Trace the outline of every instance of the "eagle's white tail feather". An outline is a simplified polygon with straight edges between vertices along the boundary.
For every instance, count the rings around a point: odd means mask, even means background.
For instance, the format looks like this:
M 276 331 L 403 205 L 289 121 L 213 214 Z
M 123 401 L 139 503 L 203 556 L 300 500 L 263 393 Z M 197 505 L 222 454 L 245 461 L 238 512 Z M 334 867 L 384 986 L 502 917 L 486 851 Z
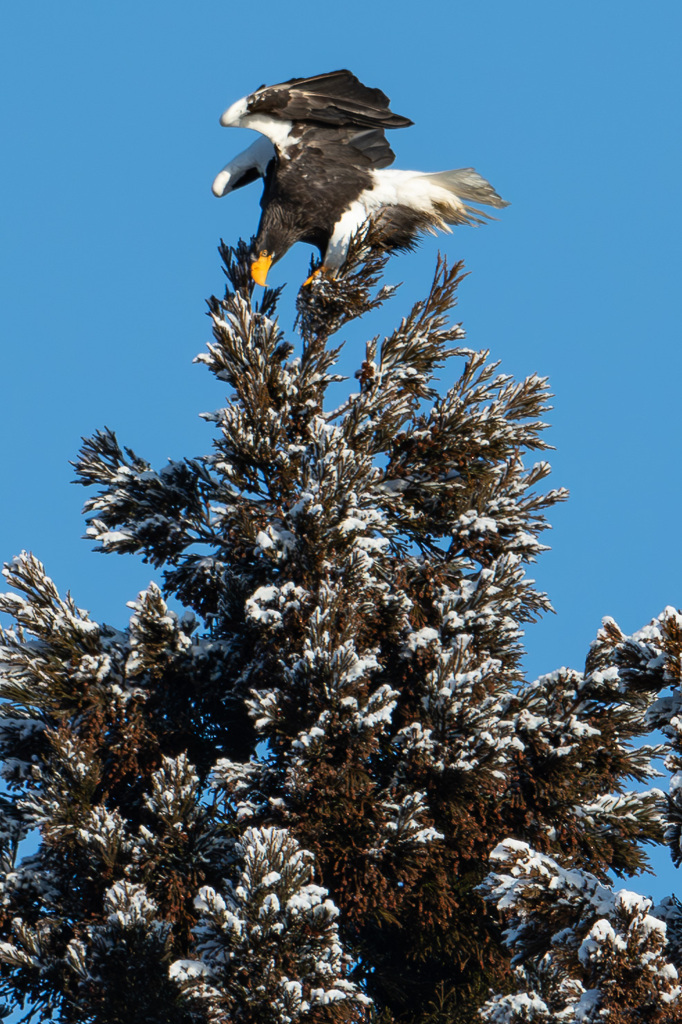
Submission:
M 429 173 L 425 176 L 433 183 L 448 190 L 461 199 L 500 208 L 510 205 L 501 198 L 489 182 L 472 168 L 461 168 L 441 172 Z
M 372 171 L 372 187 L 364 190 L 355 201 L 351 202 L 334 226 L 324 257 L 324 266 L 330 270 L 338 270 L 346 259 L 350 240 L 370 218 L 379 225 L 390 248 L 411 249 L 422 231 L 436 235 L 438 230 L 450 233 L 452 225 L 485 223 L 492 215 L 467 204 L 466 200 L 500 208 L 508 205 L 495 191 L 489 183 L 471 168 L 457 169 L 434 173 L 383 168 Z
M 489 182 L 480 175 L 471 167 L 440 172 L 426 173 L 422 176 L 432 187 L 432 211 L 440 229 L 449 231 L 448 224 L 482 224 L 491 219 L 492 215 L 475 207 L 469 206 L 466 200 L 480 204 L 501 208 L 508 205 L 497 193 Z
M 393 169 L 378 170 L 374 172 L 375 185 L 371 191 L 362 195 L 369 213 L 378 207 L 404 206 L 423 216 L 433 226 L 448 232 L 448 225 L 484 223 L 492 217 L 489 213 L 468 205 L 466 200 L 499 208 L 508 205 L 496 192 L 488 181 L 470 167 L 439 172 L 418 172 Z M 424 222 L 420 229 L 429 230 Z

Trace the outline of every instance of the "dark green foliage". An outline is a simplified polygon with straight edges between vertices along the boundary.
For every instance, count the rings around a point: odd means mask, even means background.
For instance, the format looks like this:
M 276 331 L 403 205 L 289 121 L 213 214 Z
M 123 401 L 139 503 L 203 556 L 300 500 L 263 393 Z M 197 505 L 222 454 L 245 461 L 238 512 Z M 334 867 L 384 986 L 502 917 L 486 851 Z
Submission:
M 58 593 L 37 559 L 25 554 L 6 570 L 13 592 L 0 601 L 20 627 L 2 635 L 0 748 L 8 794 L 2 803 L 2 987 L 7 997 L 37 1006 L 41 1020 L 199 1022 L 369 1021 L 425 1024 L 512 1023 L 518 1020 L 622 1020 L 626 975 L 647 1006 L 633 1021 L 677 1021 L 673 969 L 681 944 L 648 923 L 646 903 L 614 897 L 608 879 L 645 869 L 644 844 L 663 840 L 662 794 L 627 790 L 628 781 L 649 782 L 659 748 L 636 746 L 652 727 L 666 728 L 674 740 L 682 631 L 672 610 L 631 638 L 607 619 L 582 672 L 564 669 L 527 684 L 521 672 L 523 626 L 551 608 L 526 572 L 543 548 L 544 515 L 566 492 L 539 490 L 550 466 L 524 460 L 542 452 L 548 382 L 534 375 L 518 383 L 465 343 L 461 326 L 449 322 L 463 268 L 439 259 L 429 292 L 383 340 L 370 339 L 356 374 L 357 385 L 336 409 L 329 408 L 327 389 L 341 380 L 332 335 L 394 294 L 379 283 L 388 258 L 373 245 L 371 230 L 357 240 L 339 279 L 318 278 L 298 294 L 299 355 L 275 319 L 278 291 L 266 290 L 255 303 L 246 246 L 222 247 L 228 283 L 224 298 L 209 301 L 214 339 L 200 359 L 233 393 L 225 407 L 204 416 L 217 430 L 212 453 L 154 469 L 106 429 L 85 441 L 76 468 L 79 481 L 97 492 L 87 500 L 88 533 L 104 552 L 139 553 L 162 572 L 163 592 L 155 583 L 137 597 L 125 632 L 99 625 Z M 606 957 L 609 934 L 599 908 L 615 935 L 635 922 L 643 937 Z M 675 788 L 669 800 L 669 839 L 678 850 L 681 817 Z M 32 830 L 40 830 L 38 851 L 23 857 L 18 844 Z M 680 929 L 676 903 L 660 909 L 675 936 Z M 567 890 L 566 904 L 554 907 L 552 886 Z M 180 617 L 165 604 L 172 595 L 188 610 Z M 440 394 L 435 372 L 454 382 Z

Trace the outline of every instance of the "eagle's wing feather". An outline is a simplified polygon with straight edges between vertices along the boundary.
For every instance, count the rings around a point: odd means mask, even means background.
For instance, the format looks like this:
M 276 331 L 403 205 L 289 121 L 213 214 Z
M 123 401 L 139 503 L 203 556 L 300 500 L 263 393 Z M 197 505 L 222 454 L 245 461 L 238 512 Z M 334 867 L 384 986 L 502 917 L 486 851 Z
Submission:
M 269 139 L 279 158 L 296 159 L 300 166 L 306 154 L 315 150 L 318 163 L 340 161 L 347 167 L 356 166 L 365 170 L 383 168 L 393 163 L 394 155 L 384 135 L 384 129 L 405 127 L 413 122 L 390 111 L 388 97 L 380 90 L 364 86 L 350 71 L 341 70 L 308 78 L 294 79 L 274 86 L 264 86 L 233 104 L 221 116 L 221 123 L 226 127 L 239 127 L 253 129 Z M 213 188 L 221 185 L 220 175 Z M 237 179 L 230 179 L 231 187 Z
M 393 163 L 395 156 L 381 129 L 334 128 L 309 124 L 292 141 L 286 151 L 288 160 L 305 160 L 314 156 L 319 168 L 323 163 L 332 169 L 339 165 L 360 167 L 368 170 L 384 168 Z
M 276 85 L 261 88 L 248 97 L 249 112 L 268 115 L 282 120 L 294 122 L 311 122 L 328 125 L 386 128 L 406 127 L 414 123 L 408 119 L 393 113 L 389 107 L 389 99 L 381 90 L 365 86 L 349 71 L 345 69 L 307 78 L 295 79 Z
M 389 166 L 394 161 L 395 156 L 382 130 L 378 129 L 373 129 L 355 133 L 348 138 L 347 145 L 360 155 L 363 163 L 377 169 Z
M 215 179 L 212 186 L 212 190 L 216 196 L 221 197 L 256 180 L 260 177 L 264 177 L 269 163 L 275 156 L 275 146 L 265 137 L 260 137 L 246 150 L 228 162 Z

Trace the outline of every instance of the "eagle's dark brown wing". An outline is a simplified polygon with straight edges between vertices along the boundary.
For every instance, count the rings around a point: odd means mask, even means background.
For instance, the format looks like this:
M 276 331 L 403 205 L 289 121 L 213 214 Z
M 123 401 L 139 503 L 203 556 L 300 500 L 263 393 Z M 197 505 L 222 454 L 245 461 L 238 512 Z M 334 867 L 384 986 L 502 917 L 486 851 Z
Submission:
M 380 129 L 407 127 L 414 123 L 408 119 L 392 112 L 389 107 L 389 99 L 381 90 L 365 86 L 349 71 L 344 69 L 307 78 L 292 79 L 280 84 L 262 87 L 247 98 L 249 113 L 266 114 L 285 121 L 311 123 L 319 125 L 375 128 Z
M 212 185 L 214 194 L 221 196 L 265 175 L 269 162 L 275 158 L 275 169 L 284 156 L 290 171 L 294 165 L 303 182 L 310 182 L 313 171 L 317 188 L 327 188 L 329 178 L 337 178 L 336 169 L 341 167 L 344 180 L 353 167 L 360 173 L 359 185 L 364 188 L 368 183 L 365 177 L 368 171 L 383 169 L 393 163 L 395 156 L 384 134 L 385 129 L 411 125 L 411 120 L 391 112 L 388 98 L 381 90 L 365 86 L 347 69 L 305 78 L 298 78 L 276 85 L 261 87 L 230 106 L 220 118 L 222 125 L 254 129 L 266 138 L 227 163 Z
M 367 170 L 383 168 L 393 163 L 395 155 L 381 129 L 371 129 L 359 130 L 353 127 L 344 127 L 332 128 L 315 124 L 297 124 L 292 132 L 291 146 L 287 150 L 287 157 L 291 160 L 299 160 L 306 155 L 323 159 L 329 165 L 353 165 Z

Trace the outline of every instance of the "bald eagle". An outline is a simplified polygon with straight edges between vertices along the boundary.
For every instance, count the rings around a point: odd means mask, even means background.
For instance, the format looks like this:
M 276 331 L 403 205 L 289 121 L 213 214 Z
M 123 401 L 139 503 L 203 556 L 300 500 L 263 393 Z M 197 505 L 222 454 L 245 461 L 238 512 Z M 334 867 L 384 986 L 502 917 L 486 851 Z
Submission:
M 255 282 L 264 286 L 269 269 L 299 240 L 318 247 L 322 261 L 321 270 L 333 275 L 343 266 L 351 238 L 371 217 L 375 228 L 373 236 L 383 248 L 412 249 L 421 231 L 450 230 L 449 225 L 483 223 L 490 215 L 466 204 L 470 201 L 498 208 L 508 205 L 472 167 L 433 173 L 388 169 L 395 157 L 385 137 L 385 130 L 410 126 L 413 122 L 389 110 L 389 99 L 381 90 L 364 86 L 349 70 L 341 70 L 260 88 L 231 105 L 220 118 L 222 126 L 251 128 L 262 136 L 223 168 L 212 185 L 214 195 L 221 197 L 259 178 L 264 178 L 260 218 L 250 272 Z

